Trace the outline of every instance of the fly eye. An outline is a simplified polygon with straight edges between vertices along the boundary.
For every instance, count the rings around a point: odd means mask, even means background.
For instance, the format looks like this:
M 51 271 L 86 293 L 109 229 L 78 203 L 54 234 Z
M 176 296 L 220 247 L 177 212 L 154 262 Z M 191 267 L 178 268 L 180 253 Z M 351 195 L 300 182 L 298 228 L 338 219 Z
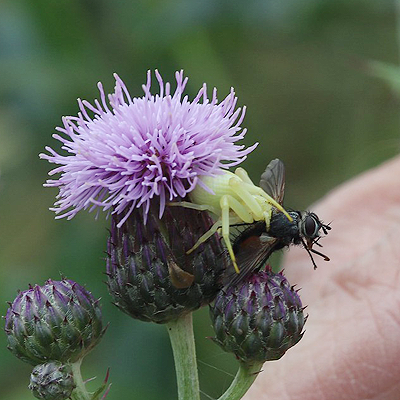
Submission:
M 304 232 L 305 236 L 312 239 L 318 236 L 318 232 L 320 227 L 320 225 L 314 216 L 308 215 L 307 215 L 304 220 Z

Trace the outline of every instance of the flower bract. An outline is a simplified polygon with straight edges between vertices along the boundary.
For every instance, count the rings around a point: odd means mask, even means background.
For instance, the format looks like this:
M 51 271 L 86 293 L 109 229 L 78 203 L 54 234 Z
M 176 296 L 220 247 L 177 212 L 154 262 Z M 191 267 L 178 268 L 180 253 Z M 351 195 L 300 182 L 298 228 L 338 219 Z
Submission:
M 192 247 L 199 232 L 206 230 L 213 224 L 209 214 L 185 208 L 167 207 L 163 219 L 158 219 L 156 213 L 150 211 L 147 224 L 143 224 L 143 216 L 141 210 L 132 213 L 122 226 L 118 228 L 119 215 L 113 214 L 107 251 L 107 273 L 109 291 L 117 307 L 130 316 L 137 319 L 159 323 L 167 323 L 212 302 L 222 286 L 222 275 L 226 267 L 226 259 L 223 255 L 223 247 L 217 235 L 213 236 L 199 247 L 197 251 L 188 255 L 186 251 Z
M 74 380 L 72 370 L 70 364 L 63 364 L 57 361 L 51 361 L 47 363 L 36 365 L 32 372 L 29 387 L 29 388 L 34 396 L 39 399 L 50 400 L 64 400 L 70 398 L 73 390 L 76 386 Z
M 63 362 L 75 362 L 81 359 L 93 348 L 97 345 L 105 331 L 102 326 L 102 319 L 101 310 L 98 302 L 89 291 L 75 282 L 65 279 L 61 281 L 54 281 L 49 279 L 42 287 L 37 285 L 19 293 L 8 309 L 5 318 L 5 330 L 7 337 L 9 350 L 20 359 L 33 365 L 37 365 L 52 360 Z
M 219 292 L 214 303 L 210 308 L 210 315 L 216 336 L 212 339 L 226 351 L 234 353 L 238 359 L 245 363 L 261 362 L 280 359 L 287 350 L 299 342 L 303 335 L 303 329 L 306 318 L 303 313 L 304 309 L 298 294 L 281 273 L 274 273 L 268 265 L 265 271 L 256 272 L 243 280 L 236 285 L 232 285 Z

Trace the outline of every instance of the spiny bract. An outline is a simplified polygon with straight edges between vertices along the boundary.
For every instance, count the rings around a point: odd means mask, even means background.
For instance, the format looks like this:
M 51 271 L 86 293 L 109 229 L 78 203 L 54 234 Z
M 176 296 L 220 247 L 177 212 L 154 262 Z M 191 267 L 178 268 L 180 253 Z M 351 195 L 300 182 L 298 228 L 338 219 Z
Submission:
M 72 392 L 76 386 L 73 377 L 71 365 L 65 365 L 57 361 L 38 365 L 32 370 L 29 387 L 35 397 L 39 399 L 50 400 L 64 400 L 70 398 Z
M 211 302 L 221 288 L 222 274 L 226 266 L 222 245 L 215 234 L 194 253 L 187 255 L 186 251 L 192 247 L 199 233 L 209 228 L 212 222 L 206 213 L 188 209 L 171 207 L 166 209 L 162 219 L 158 219 L 156 213 L 150 212 L 146 224 L 143 223 L 143 216 L 140 210 L 134 211 L 121 227 L 118 227 L 119 219 L 117 215 L 113 215 L 108 248 L 107 271 L 109 291 L 113 298 L 116 306 L 133 318 L 160 323 L 165 323 Z
M 8 347 L 11 352 L 21 359 L 33 365 L 41 364 L 50 360 L 57 360 L 63 362 L 74 362 L 80 359 L 96 345 L 103 334 L 101 310 L 97 300 L 84 288 L 75 282 L 65 279 L 61 281 L 48 280 L 42 287 L 37 285 L 19 293 L 15 300 L 10 305 L 5 318 L 5 329 L 8 339 Z
M 255 361 L 262 362 L 281 358 L 289 348 L 295 345 L 302 338 L 302 332 L 305 321 L 301 301 L 297 293 L 289 284 L 285 277 L 281 274 L 275 274 L 269 269 L 253 274 L 237 285 L 233 285 L 220 291 L 216 298 L 215 302 L 210 308 L 210 313 L 216 337 L 212 339 L 226 351 L 234 353 L 238 359 L 246 363 Z

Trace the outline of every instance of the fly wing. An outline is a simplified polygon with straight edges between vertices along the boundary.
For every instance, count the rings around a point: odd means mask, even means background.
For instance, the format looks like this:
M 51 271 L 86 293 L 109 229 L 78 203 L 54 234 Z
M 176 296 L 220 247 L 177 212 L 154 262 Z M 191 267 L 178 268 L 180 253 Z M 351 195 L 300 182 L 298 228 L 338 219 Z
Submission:
M 240 244 L 240 246 L 236 254 L 236 260 L 241 271 L 237 274 L 233 267 L 228 269 L 223 279 L 223 284 L 225 288 L 237 284 L 254 271 L 263 268 L 271 254 L 275 251 L 276 246 L 279 245 L 279 240 L 266 234 L 259 236 L 251 236 Z
M 282 161 L 278 159 L 273 159 L 268 165 L 265 171 L 261 176 L 260 185 L 261 188 L 281 205 L 283 204 L 284 193 L 285 187 L 285 169 L 284 165 Z

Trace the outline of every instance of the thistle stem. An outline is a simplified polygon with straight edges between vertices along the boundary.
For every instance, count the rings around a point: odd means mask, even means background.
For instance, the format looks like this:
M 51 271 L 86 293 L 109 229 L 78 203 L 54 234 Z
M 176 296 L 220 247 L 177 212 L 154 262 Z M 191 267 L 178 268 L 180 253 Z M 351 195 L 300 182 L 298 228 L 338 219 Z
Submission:
M 245 364 L 241 362 L 237 373 L 233 381 L 230 386 L 227 390 L 218 400 L 237 400 L 241 399 L 248 390 L 255 380 L 261 370 L 263 363 L 257 362 L 251 365 Z
M 396 19 L 396 30 L 397 36 L 396 34 L 397 41 L 398 53 L 399 63 L 400 61 L 400 0 L 395 0 L 394 5 L 395 5 Z
M 176 374 L 177 378 L 178 396 L 179 400 L 200 400 L 198 373 L 193 330 L 192 315 L 193 314 L 189 313 L 174 321 L 166 323 L 172 347 L 174 357 Z
M 80 368 L 81 367 L 82 359 L 81 359 L 76 362 L 71 364 L 72 371 L 76 387 L 73 392 L 71 396 L 72 400 L 91 400 L 91 396 L 87 390 L 86 389 L 85 384 L 83 381 Z

